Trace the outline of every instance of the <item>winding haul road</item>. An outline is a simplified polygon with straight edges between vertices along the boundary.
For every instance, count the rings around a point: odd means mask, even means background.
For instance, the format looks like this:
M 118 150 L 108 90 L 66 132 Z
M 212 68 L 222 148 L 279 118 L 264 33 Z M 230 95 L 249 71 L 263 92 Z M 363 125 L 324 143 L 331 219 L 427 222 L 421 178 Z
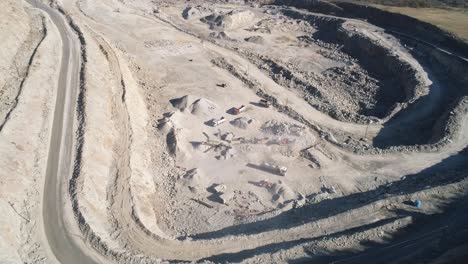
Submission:
M 43 223 L 44 232 L 46 236 L 50 248 L 57 259 L 60 263 L 74 264 L 97 263 L 93 258 L 85 254 L 77 239 L 73 236 L 67 228 L 64 222 L 64 201 L 61 190 L 61 182 L 67 179 L 71 172 L 70 167 L 72 163 L 73 137 L 73 125 L 76 96 L 79 83 L 78 79 L 79 75 L 80 59 L 78 48 L 70 30 L 63 17 L 59 14 L 57 10 L 50 7 L 35 0 L 24 0 L 29 4 L 45 12 L 59 31 L 62 42 L 62 55 L 58 85 L 47 163 L 45 182 L 42 205 Z

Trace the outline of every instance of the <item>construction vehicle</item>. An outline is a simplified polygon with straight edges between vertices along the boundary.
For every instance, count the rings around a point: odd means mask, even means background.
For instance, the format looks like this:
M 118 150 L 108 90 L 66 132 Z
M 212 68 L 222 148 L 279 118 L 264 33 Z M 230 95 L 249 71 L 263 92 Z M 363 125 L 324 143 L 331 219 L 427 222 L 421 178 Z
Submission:
M 287 170 L 287 168 L 286 167 L 273 164 L 265 162 L 264 161 L 261 165 L 261 166 L 265 171 L 269 171 L 269 172 L 283 176 L 286 176 Z
M 227 143 L 229 142 L 223 142 L 220 138 L 220 140 L 214 140 L 209 137 L 209 135 L 204 132 L 203 131 L 203 135 L 206 137 L 206 141 L 205 142 L 201 142 L 202 145 L 208 146 L 208 148 L 203 152 L 206 153 L 213 149 L 216 151 L 224 149 L 229 149 L 232 147 Z M 219 139 L 219 136 L 217 136 L 218 138 Z
M 215 127 L 225 122 L 227 120 L 223 117 L 219 118 L 221 119 L 212 119 L 212 123 L 211 121 L 213 127 Z
M 238 108 L 234 108 L 233 111 L 234 114 L 237 115 L 245 111 L 246 109 L 246 108 L 243 104 L 242 106 Z
M 271 106 L 271 102 L 265 99 L 261 99 L 259 102 L 259 105 L 263 107 L 268 108 Z

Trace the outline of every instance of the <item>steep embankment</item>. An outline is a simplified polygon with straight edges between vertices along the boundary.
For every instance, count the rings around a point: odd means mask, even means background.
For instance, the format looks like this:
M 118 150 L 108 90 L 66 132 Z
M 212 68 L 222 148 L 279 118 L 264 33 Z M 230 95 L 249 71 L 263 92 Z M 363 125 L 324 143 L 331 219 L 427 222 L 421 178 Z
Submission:
M 378 87 L 373 98 L 364 98 L 360 104 L 362 106 L 357 115 L 353 117 L 355 114 L 332 110 L 326 111 L 334 117 L 340 120 L 348 120 L 359 121 L 365 123 L 369 122 L 369 117 L 377 117 L 383 119 L 388 119 L 410 101 L 415 101 L 425 91 L 427 82 L 422 75 L 423 70 L 417 62 L 401 56 L 379 39 L 373 39 L 358 30 L 354 24 L 352 26 L 344 20 L 340 19 L 299 12 L 295 10 L 283 10 L 284 14 L 295 19 L 304 20 L 315 26 L 318 30 L 310 37 L 318 40 L 323 43 L 327 43 L 341 47 L 339 51 L 344 53 L 357 60 L 358 64 L 379 82 Z M 366 106 L 365 99 L 374 101 L 370 106 Z M 319 89 L 321 85 L 319 82 L 317 85 Z M 352 97 L 357 100 L 357 96 Z M 336 106 L 336 102 L 332 103 Z
M 444 49 L 449 50 L 468 59 L 468 44 L 455 35 L 429 23 L 421 21 L 415 18 L 400 14 L 385 11 L 374 7 L 346 2 L 336 1 L 329 2 L 312 0 L 298 1 L 287 0 L 285 1 L 275 1 L 274 4 L 283 5 L 294 6 L 316 12 L 350 18 L 354 18 L 363 19 L 372 24 L 388 29 L 398 30 L 398 31 L 439 46 Z
M 420 148 L 429 143 L 437 143 L 435 149 L 445 144 L 452 133 L 456 131 L 458 117 L 453 116 L 463 107 L 458 104 L 464 100 L 460 99 L 467 94 L 466 88 L 468 83 L 466 77 L 468 62 L 457 54 L 466 54 L 467 44 L 451 34 L 429 24 L 409 17 L 380 10 L 375 8 L 339 2 L 334 5 L 319 1 L 299 1 L 290 4 L 316 12 L 328 14 L 338 14 L 344 17 L 349 17 L 365 19 L 381 27 L 407 45 L 409 51 L 419 62 L 423 68 L 423 71 L 427 72 L 432 83 L 429 87 L 429 94 L 417 100 L 410 99 L 411 104 L 398 104 L 393 106 L 385 128 L 379 134 L 374 141 L 374 146 L 385 148 L 398 145 L 415 145 Z M 392 74 L 397 83 L 403 84 L 408 95 L 409 88 L 414 85 L 418 75 L 408 67 L 400 67 L 392 62 L 400 61 L 389 49 L 381 49 L 375 44 L 357 34 L 349 33 L 340 29 L 340 26 L 327 21 L 325 34 L 320 34 L 320 30 L 315 36 L 325 41 L 344 43 L 343 50 L 360 60 L 363 64 L 384 75 Z M 302 14 L 294 10 L 284 10 L 285 14 L 305 18 L 315 16 Z M 418 110 L 420 114 L 410 114 Z M 406 135 L 396 137 L 396 133 Z M 413 126 L 417 121 L 418 127 Z M 331 31 L 336 33 L 326 34 Z M 391 115 L 397 115 L 393 119 Z
M 3 23 L 0 24 L 0 39 L 2 39 L 2 44 L 0 47 L 0 85 L 0 131 L 2 130 L 13 110 L 17 105 L 25 81 L 28 76 L 33 59 L 39 46 L 44 39 L 47 33 L 43 19 L 41 15 L 24 8 L 18 3 L 12 3 L 8 1 L 3 1 L 0 5 L 0 14 Z

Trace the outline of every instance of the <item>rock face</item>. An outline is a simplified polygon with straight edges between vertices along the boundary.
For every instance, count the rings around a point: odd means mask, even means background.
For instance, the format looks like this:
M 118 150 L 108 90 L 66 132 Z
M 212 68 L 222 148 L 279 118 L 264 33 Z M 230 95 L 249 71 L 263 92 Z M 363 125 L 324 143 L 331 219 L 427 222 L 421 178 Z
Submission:
M 285 65 L 278 65 L 268 62 L 270 71 L 278 68 L 273 77 L 279 82 L 304 92 L 306 100 L 313 106 L 337 119 L 365 123 L 371 118 L 387 118 L 397 104 L 404 103 L 414 100 L 427 88 L 416 66 L 404 59 L 386 46 L 380 40 L 375 40 L 360 32 L 357 28 L 349 26 L 344 19 L 324 17 L 300 13 L 293 10 L 287 10 L 282 13 L 291 18 L 306 21 L 317 29 L 311 36 L 299 36 L 299 40 L 308 44 L 316 45 L 322 48 L 319 52 L 322 56 L 334 60 L 340 60 L 346 62 L 346 66 L 334 67 L 330 68 L 318 74 L 314 73 L 298 74 L 298 70 Z

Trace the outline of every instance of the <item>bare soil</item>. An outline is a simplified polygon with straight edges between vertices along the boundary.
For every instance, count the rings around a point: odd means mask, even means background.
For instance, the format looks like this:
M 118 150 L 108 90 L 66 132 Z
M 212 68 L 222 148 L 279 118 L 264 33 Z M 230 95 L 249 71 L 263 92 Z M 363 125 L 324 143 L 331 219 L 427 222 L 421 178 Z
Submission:
M 367 255 L 378 256 L 384 263 L 395 248 L 395 263 L 420 260 L 429 247 L 435 249 L 431 259 L 462 256 L 457 248 L 467 242 L 458 235 L 450 235 L 447 230 L 466 229 L 466 216 L 456 206 L 467 198 L 468 93 L 467 62 L 457 55 L 435 47 L 420 39 L 396 34 L 362 20 L 279 5 L 260 5 L 257 0 L 244 3 L 233 1 L 63 0 L 51 2 L 69 26 L 70 39 L 80 55 L 79 70 L 75 121 L 70 124 L 75 132 L 72 171 L 64 174 L 59 187 L 65 220 L 77 234 L 72 238 L 85 245 L 79 248 L 86 256 L 92 252 L 113 263 L 205 262 L 210 263 L 330 263 L 350 263 Z M 9 2 L 9 6 L 30 12 L 22 14 L 21 40 L 0 45 L 1 51 L 9 56 L 2 64 L 11 71 L 12 61 L 34 61 L 24 64 L 24 84 L 16 77 L 6 77 L 0 80 L 20 102 L 0 133 L 3 154 L 0 160 L 6 167 L 17 166 L 0 175 L 1 185 L 9 189 L 12 173 L 23 174 L 25 180 L 42 183 L 43 162 L 52 114 L 52 96 L 57 86 L 60 39 L 46 15 Z M 33 226 L 25 245 L 38 245 L 38 250 L 25 250 L 21 241 L 11 235 L 0 235 L 0 245 L 22 249 L 17 256 L 0 249 L 0 256 L 12 262 L 51 263 L 47 240 Z M 0 207 L 11 218 L 0 225 L 4 230 L 16 214 L 26 222 L 9 233 L 24 236 L 33 218 L 42 219 L 39 205 L 43 194 L 28 195 L 23 211 L 7 212 L 8 207 L 18 209 L 18 202 Z M 36 70 L 42 77 L 49 76 L 42 89 L 30 90 Z M 20 147 L 12 137 L 25 141 L 27 136 L 12 133 L 28 126 L 29 144 Z M 12 146 L 33 149 L 36 157 L 9 150 Z M 12 192 L 0 197 L 2 202 L 21 198 Z M 12 100 L 5 95 L 0 102 L 7 112 Z M 7 19 L 11 23 L 19 13 L 9 10 Z M 11 37 L 12 32 L 0 27 L 0 34 Z M 19 185 L 30 191 L 31 182 Z

